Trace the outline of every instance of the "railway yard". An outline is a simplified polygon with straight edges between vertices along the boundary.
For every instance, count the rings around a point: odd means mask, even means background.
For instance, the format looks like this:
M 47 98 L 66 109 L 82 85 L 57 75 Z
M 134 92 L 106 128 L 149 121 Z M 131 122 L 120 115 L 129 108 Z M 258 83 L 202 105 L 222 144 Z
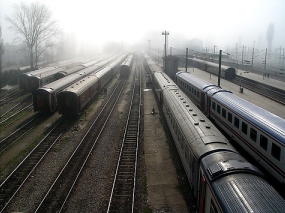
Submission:
M 122 54 L 98 60 L 80 61 L 73 62 L 76 68 L 69 67 L 66 71 L 71 70 L 69 76 L 73 75 L 75 80 L 70 81 L 62 88 L 65 77 L 38 87 L 36 91 L 24 80 L 20 86 L 7 91 L 1 91 L 1 140 L 0 145 L 1 149 L 0 212 L 195 212 L 215 208 L 225 209 L 230 208 L 223 204 L 218 204 L 220 195 L 216 195 L 215 207 L 208 197 L 197 190 L 198 185 L 192 185 L 194 180 L 202 184 L 202 178 L 193 177 L 211 169 L 215 173 L 213 165 L 198 174 L 197 170 L 208 164 L 210 160 L 201 160 L 201 165 L 195 167 L 195 162 L 187 162 L 192 173 L 185 169 L 185 161 L 192 155 L 175 148 L 185 140 L 177 136 L 182 130 L 168 129 L 174 118 L 165 117 L 165 112 L 170 113 L 168 106 L 162 106 L 177 88 L 169 89 L 170 95 L 155 87 L 154 78 L 157 74 L 148 63 L 147 57 L 140 53 L 134 53 L 129 55 Z M 285 98 L 282 88 L 275 94 L 262 91 L 253 91 L 256 86 L 241 86 L 242 78 L 236 78 L 232 83 L 222 78 L 221 87 L 241 96 L 245 99 L 279 116 L 282 124 L 285 118 L 284 108 Z M 250 164 L 252 159 L 246 165 L 252 172 L 245 172 L 248 177 L 266 185 L 267 194 L 252 200 L 252 192 L 244 192 L 248 195 L 238 201 L 245 204 L 244 209 L 253 210 L 261 209 L 266 212 L 264 205 L 271 205 L 273 212 L 281 212 L 285 207 L 283 185 L 274 184 L 275 179 L 270 177 L 264 178 L 256 168 Z M 201 132 L 214 131 L 216 140 L 223 140 L 220 150 L 225 150 L 228 143 L 213 126 L 205 115 L 198 113 L 199 123 L 194 122 L 194 127 L 201 126 Z M 217 82 L 217 77 L 195 68 L 189 72 L 212 83 Z M 285 145 L 281 144 L 281 148 L 276 148 L 271 153 L 282 162 L 285 158 Z M 237 166 L 237 172 L 244 170 L 236 164 L 244 157 L 234 156 L 235 160 L 231 166 Z M 173 86 L 166 76 L 157 79 L 170 87 Z M 228 196 L 241 196 L 241 192 L 236 189 L 229 192 Z M 185 97 L 184 105 L 186 101 L 194 111 L 198 108 Z M 256 187 L 254 191 L 264 188 L 254 182 L 249 187 Z M 228 152 L 237 154 L 236 150 L 229 145 Z M 269 102 L 261 94 L 275 98 Z M 234 178 L 233 173 L 224 173 L 223 178 L 229 175 Z M 203 129 L 202 124 L 206 121 L 207 126 Z M 216 191 L 215 186 L 208 183 L 215 189 L 206 191 Z M 156 95 L 159 91 L 166 96 Z M 285 171 L 279 168 L 281 176 Z M 283 135 L 279 136 L 284 141 L 284 126 Z M 274 197 L 274 202 L 266 198 Z M 214 138 L 210 137 L 205 144 Z M 263 203 L 260 199 L 269 201 Z M 87 84 L 89 89 L 84 90 Z M 219 158 L 226 160 L 224 156 Z M 214 150 L 214 145 L 210 148 Z

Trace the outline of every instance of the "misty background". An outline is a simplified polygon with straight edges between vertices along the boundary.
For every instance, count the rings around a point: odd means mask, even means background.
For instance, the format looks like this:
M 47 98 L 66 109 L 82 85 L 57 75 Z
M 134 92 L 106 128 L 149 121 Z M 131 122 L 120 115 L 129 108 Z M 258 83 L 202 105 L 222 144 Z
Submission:
M 221 49 L 230 53 L 240 51 L 244 48 L 248 50 L 254 48 L 261 53 L 266 48 L 280 57 L 284 58 L 285 38 L 285 0 L 179 0 L 147 0 L 143 1 L 137 0 L 128 1 L 102 0 L 43 0 L 39 1 L 25 0 L 0 0 L 0 6 L 2 33 L 2 38 L 5 45 L 16 45 L 14 32 L 8 29 L 10 25 L 5 18 L 13 13 L 13 4 L 36 2 L 40 2 L 46 5 L 52 13 L 52 19 L 57 21 L 62 32 L 61 37 L 57 38 L 58 43 L 63 42 L 68 49 L 66 58 L 79 55 L 94 54 L 105 49 L 112 51 L 118 49 L 128 50 L 157 49 L 163 52 L 164 44 L 164 37 L 161 33 L 165 30 L 169 32 L 168 41 L 168 53 L 171 46 L 173 54 L 180 52 L 190 45 L 193 50 L 205 52 L 206 48 L 209 53 Z

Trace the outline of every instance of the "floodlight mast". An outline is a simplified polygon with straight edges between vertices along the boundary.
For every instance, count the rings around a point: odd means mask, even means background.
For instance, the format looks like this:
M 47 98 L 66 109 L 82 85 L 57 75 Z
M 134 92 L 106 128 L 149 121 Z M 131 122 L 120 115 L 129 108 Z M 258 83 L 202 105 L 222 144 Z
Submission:
M 165 68 L 166 64 L 166 49 L 167 45 L 166 47 L 167 39 L 167 35 L 169 35 L 169 32 L 165 31 L 161 33 L 163 34 L 162 35 L 166 36 L 165 37 L 165 42 L 164 47 L 165 51 L 164 58 L 164 67 L 163 65 L 164 69 L 164 73 L 166 70 L 166 66 Z

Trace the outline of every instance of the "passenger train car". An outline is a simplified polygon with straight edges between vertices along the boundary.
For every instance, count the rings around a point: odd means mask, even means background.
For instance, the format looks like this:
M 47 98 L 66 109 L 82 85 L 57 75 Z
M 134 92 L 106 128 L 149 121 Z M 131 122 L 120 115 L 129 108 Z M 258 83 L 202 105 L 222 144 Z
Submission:
M 38 111 L 46 113 L 52 113 L 56 111 L 57 109 L 57 99 L 56 95 L 61 91 L 66 88 L 72 84 L 89 75 L 97 71 L 108 64 L 108 63 L 112 63 L 117 60 L 118 57 L 123 57 L 119 55 L 116 55 L 101 62 L 95 65 L 88 67 L 77 72 L 55 81 L 40 88 L 39 88 L 33 92 L 33 101 L 34 111 L 36 112 Z
M 129 76 L 131 69 L 133 59 L 133 55 L 129 55 L 125 61 L 120 65 L 120 77 L 125 78 L 127 78 Z
M 176 75 L 176 79 L 177 85 L 183 89 L 197 106 L 232 138 L 258 162 L 265 170 L 282 184 L 285 191 L 285 120 L 235 95 L 229 91 L 224 90 L 219 87 L 188 73 L 182 72 L 178 72 Z
M 203 70 L 210 73 L 218 76 L 219 70 L 219 64 L 213 63 L 214 62 L 205 61 L 200 59 L 194 58 L 188 58 L 188 60 L 193 66 Z M 236 72 L 235 68 L 230 67 L 222 65 L 221 66 L 221 77 L 227 80 L 231 80 L 235 78 L 236 74 Z
M 153 85 L 177 149 L 195 197 L 197 200 L 197 212 L 211 212 L 215 213 L 222 212 L 280 212 L 284 211 L 285 205 L 285 201 L 265 179 L 262 173 L 239 154 L 236 150 L 215 127 L 209 120 L 191 101 L 167 75 L 145 54 L 144 54 L 149 70 L 153 80 Z
M 45 84 L 45 82 L 49 82 L 50 81 L 49 77 L 47 77 L 45 73 L 57 71 L 54 73 L 59 72 L 63 69 L 56 66 L 50 66 L 52 67 L 47 67 L 40 69 L 36 70 L 21 74 L 19 77 L 19 88 L 24 90 L 27 91 L 33 91 L 37 86 Z M 37 82 L 35 81 L 36 79 L 34 78 L 39 78 L 42 76 L 40 83 L 37 79 Z
M 58 113 L 65 115 L 70 115 L 75 116 L 80 114 L 85 106 L 90 102 L 93 98 L 106 84 L 113 76 L 115 73 L 115 69 L 108 66 L 103 69 L 86 77 L 75 83 L 71 85 L 62 91 L 57 95 L 58 105 Z

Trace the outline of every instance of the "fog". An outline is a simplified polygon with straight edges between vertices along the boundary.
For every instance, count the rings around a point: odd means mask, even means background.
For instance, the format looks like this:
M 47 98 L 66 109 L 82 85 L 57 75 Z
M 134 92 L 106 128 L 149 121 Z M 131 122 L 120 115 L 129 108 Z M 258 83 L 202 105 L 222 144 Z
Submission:
M 225 50 L 235 48 L 237 44 L 260 49 L 268 48 L 268 27 L 273 25 L 272 40 L 272 49 L 281 48 L 285 48 L 285 0 L 208 0 L 145 0 L 144 1 L 134 0 L 125 1 L 119 0 L 77 0 L 40 0 L 52 11 L 53 19 L 57 20 L 64 33 L 74 38 L 80 44 L 91 45 L 101 45 L 109 41 L 113 41 L 121 43 L 127 46 L 134 46 L 158 48 L 163 49 L 164 37 L 161 33 L 165 30 L 169 32 L 168 41 L 168 46 L 175 48 L 183 47 L 185 41 L 189 41 L 196 38 L 201 40 L 203 43 L 201 48 L 213 49 L 214 45 L 221 49 Z M 12 4 L 22 2 L 19 0 L 1 0 L 0 5 L 2 32 L 2 37 L 5 43 L 12 43 L 15 36 L 8 28 L 9 25 L 4 17 L 11 15 L 13 11 Z M 31 0 L 24 0 L 24 2 L 31 2 Z

